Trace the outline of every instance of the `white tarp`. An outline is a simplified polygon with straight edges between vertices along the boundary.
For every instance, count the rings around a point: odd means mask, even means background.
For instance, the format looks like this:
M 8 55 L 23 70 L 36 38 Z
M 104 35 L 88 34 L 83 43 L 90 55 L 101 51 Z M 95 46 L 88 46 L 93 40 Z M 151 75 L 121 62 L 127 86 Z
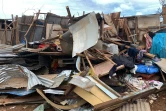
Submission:
M 82 19 L 71 26 L 69 28 L 70 31 L 73 35 L 73 48 L 72 57 L 73 57 L 77 54 L 75 53 L 80 53 L 89 48 L 93 46 L 97 43 L 99 37 L 98 32 L 98 23 L 94 12 L 91 13 Z

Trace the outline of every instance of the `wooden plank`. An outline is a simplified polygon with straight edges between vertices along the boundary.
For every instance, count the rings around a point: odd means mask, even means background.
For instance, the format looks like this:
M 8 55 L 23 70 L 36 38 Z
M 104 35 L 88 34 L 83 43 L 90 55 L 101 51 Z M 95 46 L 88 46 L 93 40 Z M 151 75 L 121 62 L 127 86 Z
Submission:
M 102 101 L 91 93 L 81 88 L 77 87 L 74 89 L 74 91 L 75 93 L 85 100 L 93 106 L 98 104 L 103 103 Z
M 16 19 L 15 26 L 16 30 L 15 31 L 16 37 L 15 35 L 16 39 L 16 44 L 19 44 L 20 43 L 19 39 L 19 35 L 18 24 L 18 15 L 16 15 Z
M 118 65 L 114 62 L 108 57 L 97 49 L 94 49 L 107 60 L 111 62 L 113 65 Z
M 47 98 L 44 94 L 40 89 L 36 89 L 39 94 L 53 107 L 58 109 L 62 109 L 66 110 L 73 109 L 79 107 L 84 104 L 87 102 L 83 100 L 78 101 L 77 103 L 65 106 L 57 104 L 56 104 Z
M 163 19 L 163 23 L 166 24 L 166 7 L 162 7 L 162 13 Z
M 85 71 L 86 69 L 86 67 L 85 63 L 84 58 L 81 58 L 84 69 Z
M 97 87 L 98 87 L 103 91 L 110 97 L 113 99 L 119 98 L 118 97 L 120 94 L 119 94 L 104 83 L 100 80 L 98 78 L 94 77 L 87 76 L 87 78 L 88 78 L 93 82 L 95 82 Z M 102 84 L 101 85 L 101 83 L 102 83 Z M 116 96 L 115 94 L 116 93 Z M 117 95 L 118 94 L 118 96 Z
M 30 42 L 34 41 L 33 40 L 34 34 L 35 34 L 36 26 L 36 20 L 38 19 L 39 15 L 39 13 L 37 13 L 35 19 L 35 20 L 32 25 L 33 29 L 30 35 Z
M 92 69 L 92 73 L 94 74 L 91 74 L 96 76 L 95 73 L 94 67 L 93 67 L 91 62 L 90 61 L 88 56 L 87 55 L 86 51 L 84 51 L 84 54 L 89 64 L 91 69 Z
M 100 26 L 100 39 L 101 37 L 103 41 L 104 39 L 103 35 L 104 27 L 104 20 L 102 19 Z
M 94 69 L 96 73 L 95 74 L 99 77 L 101 77 L 108 74 L 110 70 L 114 65 L 109 61 L 104 61 L 106 62 L 103 62 L 94 66 Z
M 36 19 L 34 16 L 34 18 L 26 33 L 25 32 L 24 38 L 26 42 L 26 48 L 28 48 L 28 42 L 26 37 L 27 35 L 34 23 L 37 19 L 39 15 L 40 11 L 39 9 L 37 16 L 36 14 Z
M 136 37 L 135 35 L 136 39 L 139 37 L 138 28 L 138 21 L 136 17 L 135 18 L 135 31 Z
M 130 36 L 129 38 L 130 35 L 128 31 L 127 19 L 124 19 L 124 26 L 125 32 L 127 36 L 127 40 L 130 41 L 131 41 Z
M 66 6 L 66 11 L 67 9 L 68 17 L 70 18 L 71 24 L 73 21 L 69 7 L 70 6 Z
M 7 31 L 7 23 L 5 19 L 5 42 L 7 45 L 7 36 L 8 38 Z
M 90 91 L 90 92 L 102 101 L 104 102 L 112 100 L 108 95 L 107 95 L 100 89 L 96 86 L 94 86 Z
M 11 44 L 13 45 L 14 38 L 15 34 L 15 24 L 13 14 L 12 15 L 12 19 L 13 25 L 11 38 Z

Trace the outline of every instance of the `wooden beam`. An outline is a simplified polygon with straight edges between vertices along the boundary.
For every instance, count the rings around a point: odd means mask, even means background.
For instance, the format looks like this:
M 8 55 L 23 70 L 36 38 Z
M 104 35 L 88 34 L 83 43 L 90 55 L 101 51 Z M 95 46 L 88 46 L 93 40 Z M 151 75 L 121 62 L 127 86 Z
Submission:
M 69 7 L 70 6 L 66 6 L 66 11 L 67 9 L 68 17 L 70 18 L 71 24 L 73 21 Z
M 102 19 L 100 26 L 100 39 L 101 37 L 103 41 L 104 39 L 103 35 L 104 31 L 103 33 L 104 29 L 104 20 Z
M 118 65 L 114 62 L 108 57 L 97 49 L 94 49 L 107 60 L 111 62 L 112 64 L 116 65 Z
M 34 23 L 37 19 L 39 15 L 40 11 L 39 9 L 37 16 L 36 14 L 36 18 L 35 19 L 35 15 L 33 21 L 32 22 L 24 36 L 24 38 L 26 42 L 26 48 L 28 48 L 28 42 L 26 36 L 27 38 L 27 35 Z
M 84 51 L 84 54 L 89 64 L 91 69 L 92 69 L 92 73 L 94 74 L 91 75 L 95 75 L 95 71 L 93 66 L 89 59 L 89 57 L 87 55 L 86 51 Z
M 16 37 L 15 35 L 16 39 L 16 44 L 19 44 L 20 43 L 19 39 L 19 35 L 18 22 L 18 15 L 16 15 L 16 19 L 15 26 L 16 30 L 15 31 Z
M 12 15 L 12 19 L 13 25 L 11 38 L 11 44 L 13 45 L 14 38 L 15 32 L 15 26 L 13 14 Z
M 8 41 L 7 40 L 8 35 L 7 30 L 7 23 L 5 19 L 5 43 L 7 44 Z

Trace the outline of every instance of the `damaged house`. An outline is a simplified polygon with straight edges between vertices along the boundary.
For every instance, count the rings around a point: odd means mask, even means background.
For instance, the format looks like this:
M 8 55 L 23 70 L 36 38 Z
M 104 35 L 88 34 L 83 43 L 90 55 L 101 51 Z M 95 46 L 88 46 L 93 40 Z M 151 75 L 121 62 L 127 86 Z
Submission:
M 18 104 L 35 104 L 35 108 L 34 111 L 42 111 L 51 108 L 57 111 L 67 110 L 72 111 L 93 111 L 108 111 L 115 110 L 119 111 L 126 107 L 132 106 L 136 110 L 139 104 L 145 105 L 146 111 L 151 111 L 150 106 L 148 102 L 141 99 L 158 92 L 166 89 L 165 83 L 166 63 L 166 54 L 165 50 L 166 46 L 165 39 L 166 30 L 160 25 L 160 15 L 156 14 L 139 16 L 121 17 L 120 12 L 107 14 L 101 14 L 93 12 L 77 17 L 72 16 L 69 7 L 65 7 L 69 15 L 65 17 L 51 13 L 41 13 L 40 10 L 33 16 L 28 16 L 24 15 L 21 17 L 16 16 L 16 17 L 9 21 L 5 20 L 0 20 L 0 64 L 0 94 L 5 95 L 5 99 L 0 96 L 0 99 L 4 102 L 0 102 L 1 106 L 15 105 L 17 107 Z M 44 20 L 38 19 L 40 14 L 46 15 Z M 136 101 L 136 105 L 132 103 Z

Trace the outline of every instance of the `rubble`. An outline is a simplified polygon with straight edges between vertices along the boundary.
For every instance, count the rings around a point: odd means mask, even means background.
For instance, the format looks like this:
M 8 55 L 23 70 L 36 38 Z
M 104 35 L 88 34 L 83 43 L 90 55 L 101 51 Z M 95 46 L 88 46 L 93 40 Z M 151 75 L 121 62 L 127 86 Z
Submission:
M 120 12 L 108 14 L 101 14 L 93 12 L 77 17 L 72 16 L 69 7 L 65 7 L 69 15 L 65 17 L 50 13 L 44 13 L 47 17 L 43 20 L 38 19 L 39 15 L 44 14 L 39 11 L 33 16 L 25 16 L 13 18 L 10 24 L 5 24 L 6 29 L 3 31 L 5 34 L 0 37 L 1 42 L 0 47 L 0 95 L 5 95 L 6 100 L 3 100 L 3 96 L 0 96 L 0 105 L 36 104 L 39 104 L 33 111 L 44 111 L 46 102 L 57 111 L 67 110 L 74 111 L 91 110 L 100 111 L 121 110 L 132 105 L 136 108 L 136 104 L 127 104 L 130 102 L 137 101 L 137 104 L 146 104 L 148 111 L 150 111 L 150 107 L 148 102 L 140 99 L 147 96 L 151 97 L 150 95 L 166 89 L 165 80 L 166 82 L 165 75 L 166 70 L 165 63 L 165 46 L 166 46 L 164 34 L 166 33 L 166 29 L 159 30 L 160 26 L 160 19 L 158 14 L 142 16 L 120 17 Z M 11 34 L 7 36 L 6 31 L 7 30 L 11 31 Z M 162 37 L 158 43 L 155 38 Z M 151 98 L 150 103 L 151 105 L 153 102 Z M 159 47 L 163 48 L 159 52 Z M 8 28 L 10 25 L 11 29 Z

